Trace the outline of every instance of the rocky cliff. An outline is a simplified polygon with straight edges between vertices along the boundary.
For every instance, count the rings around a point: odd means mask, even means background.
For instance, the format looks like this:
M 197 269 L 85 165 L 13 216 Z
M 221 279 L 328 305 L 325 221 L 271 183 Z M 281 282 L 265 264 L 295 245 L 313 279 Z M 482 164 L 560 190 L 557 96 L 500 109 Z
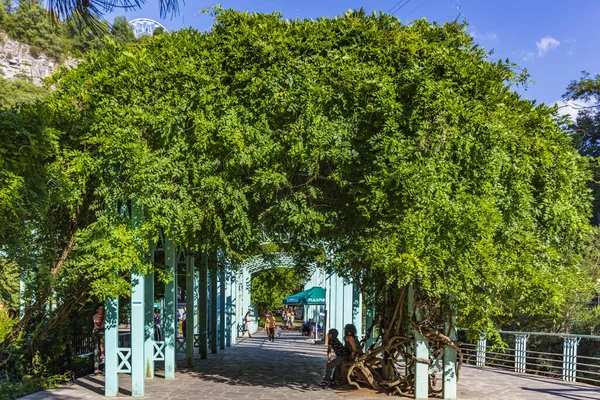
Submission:
M 0 33 L 0 76 L 9 80 L 13 80 L 19 77 L 29 77 L 35 85 L 41 85 L 41 79 L 51 75 L 61 64 L 49 59 L 46 55 L 42 54 L 37 57 L 32 56 L 28 45 L 8 38 L 6 35 Z M 77 60 L 69 59 L 61 65 L 70 66 L 74 66 Z

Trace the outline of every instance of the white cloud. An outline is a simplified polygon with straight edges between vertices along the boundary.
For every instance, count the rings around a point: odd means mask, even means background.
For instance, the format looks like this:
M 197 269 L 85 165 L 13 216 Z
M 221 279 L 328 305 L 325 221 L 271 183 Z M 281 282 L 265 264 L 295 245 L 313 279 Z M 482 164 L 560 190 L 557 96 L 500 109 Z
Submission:
M 574 122 L 579 111 L 587 107 L 594 106 L 595 102 L 591 100 L 587 102 L 583 100 L 571 101 L 573 100 L 567 101 L 560 100 L 555 103 L 558 105 L 558 114 L 562 116 L 569 115 Z
M 570 56 L 574 55 L 575 46 L 576 42 L 576 39 L 566 39 L 561 41 L 561 44 L 563 44 L 567 45 L 568 48 L 566 52 L 566 55 Z
M 530 51 L 526 51 L 522 49 L 520 49 L 513 53 L 513 55 L 514 55 L 521 58 L 524 61 L 528 61 L 533 59 L 534 57 L 535 59 L 535 53 L 534 53 Z
M 540 58 L 544 56 L 551 51 L 555 49 L 560 45 L 560 41 L 557 40 L 549 36 L 547 36 L 536 42 L 536 46 L 538 50 L 538 54 Z
M 474 39 L 485 40 L 495 40 L 498 38 L 496 33 L 492 32 L 480 32 L 475 26 L 469 33 Z

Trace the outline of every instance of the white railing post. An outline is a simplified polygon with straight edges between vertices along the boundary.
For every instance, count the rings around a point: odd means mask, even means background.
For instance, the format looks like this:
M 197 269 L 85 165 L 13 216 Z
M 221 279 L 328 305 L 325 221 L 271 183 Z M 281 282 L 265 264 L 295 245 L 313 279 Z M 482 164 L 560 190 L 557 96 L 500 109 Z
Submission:
M 484 367 L 485 366 L 486 354 L 486 345 L 487 341 L 485 335 L 480 335 L 477 345 L 476 365 L 480 367 Z
M 563 363 L 562 374 L 563 380 L 572 382 L 576 381 L 577 359 L 577 353 L 578 345 L 581 339 L 580 337 L 573 336 L 564 337 L 563 348 Z
M 522 373 L 526 373 L 526 363 L 527 343 L 529 336 L 528 334 L 519 333 L 515 335 L 515 355 L 514 366 L 515 372 Z

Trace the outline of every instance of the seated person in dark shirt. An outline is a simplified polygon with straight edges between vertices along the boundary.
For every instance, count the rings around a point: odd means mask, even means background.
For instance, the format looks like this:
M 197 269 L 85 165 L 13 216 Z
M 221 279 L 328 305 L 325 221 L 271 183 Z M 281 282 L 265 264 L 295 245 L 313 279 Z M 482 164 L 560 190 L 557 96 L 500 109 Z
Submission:
M 302 332 L 303 336 L 305 333 L 308 337 L 310 335 L 311 331 L 312 320 L 310 319 L 303 324 L 302 328 Z
M 345 350 L 348 355 L 348 359 L 354 359 L 355 356 L 363 354 L 364 352 L 361 346 L 357 337 L 357 330 L 354 324 L 347 324 L 344 329 L 344 346 Z
M 326 366 L 326 372 L 324 380 L 321 384 L 323 386 L 327 386 L 333 383 L 338 383 L 341 377 L 341 367 L 346 358 L 347 353 L 344 347 L 338 338 L 339 332 L 335 329 L 330 329 L 328 333 L 328 347 L 327 354 L 328 360 Z M 331 379 L 331 375 L 334 368 L 335 368 L 334 379 Z M 332 361 L 331 356 L 333 350 L 335 357 Z

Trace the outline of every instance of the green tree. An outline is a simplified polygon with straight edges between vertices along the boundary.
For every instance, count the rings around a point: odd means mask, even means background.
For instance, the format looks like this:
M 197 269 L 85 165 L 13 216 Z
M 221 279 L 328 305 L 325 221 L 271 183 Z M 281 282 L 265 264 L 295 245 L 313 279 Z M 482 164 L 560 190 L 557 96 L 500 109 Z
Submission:
M 214 28 L 205 33 L 189 30 L 158 36 L 124 47 L 109 40 L 106 51 L 92 51 L 78 67 L 53 77 L 56 90 L 47 103 L 49 116 L 33 132 L 55 137 L 54 157 L 44 161 L 52 202 L 60 212 L 51 215 L 59 230 L 40 230 L 48 244 L 40 240 L 56 256 L 31 269 L 58 288 L 65 299 L 72 299 L 75 286 L 80 296 L 115 296 L 128 293 L 127 274 L 133 264 L 148 272 L 152 267 L 144 257 L 148 245 L 136 238 L 121 212 L 134 202 L 143 203 L 145 215 L 137 235 L 156 238 L 158 225 L 181 246 L 197 251 L 222 250 L 234 263 L 259 251 L 265 235 L 274 240 L 287 233 L 286 251 L 302 254 L 306 242 L 312 242 L 316 260 L 359 284 L 366 300 L 376 306 L 380 336 L 385 342 L 393 332 L 409 342 L 414 322 L 436 352 L 448 344 L 439 334 L 456 309 L 459 325 L 492 334 L 516 314 L 558 318 L 574 286 L 588 289 L 580 263 L 590 230 L 589 167 L 555 120 L 556 110 L 521 99 L 510 87 L 528 78 L 514 73 L 514 65 L 505 60 L 493 62 L 473 42 L 464 25 L 417 22 L 407 27 L 390 15 L 349 12 L 340 18 L 299 21 L 284 20 L 280 14 L 263 15 L 217 10 Z M 415 289 L 416 307 L 426 320 L 418 321 L 407 305 L 408 288 Z M 393 351 L 410 354 L 410 346 L 398 345 Z M 393 359 L 385 358 L 386 369 L 394 370 Z M 14 339 L 22 324 L 11 331 Z
M 12 107 L 18 104 L 25 103 L 30 103 L 37 100 L 41 100 L 48 96 L 50 92 L 48 88 L 35 85 L 31 81 L 24 79 L 18 79 L 10 81 L 0 77 L 0 108 L 5 107 Z
M 307 278 L 306 274 L 290 268 L 273 268 L 255 273 L 252 277 L 251 284 L 252 301 L 256 306 L 258 315 L 263 315 L 268 311 L 273 311 L 281 307 L 284 298 L 302 290 Z
M 19 305 L 19 268 L 16 262 L 0 257 L 0 309 L 9 308 L 18 309 Z M 0 340 L 4 340 L 4 336 L 0 334 Z
M 571 81 L 567 88 L 567 92 L 562 97 L 567 101 L 571 101 L 577 104 L 579 100 L 583 100 L 589 106 L 583 106 L 579 109 L 573 125 L 570 128 L 576 147 L 582 155 L 590 157 L 590 162 L 594 172 L 594 182 L 589 182 L 594 194 L 594 205 L 593 220 L 595 225 L 600 224 L 600 187 L 597 183 L 600 178 L 600 169 L 597 158 L 600 154 L 600 114 L 599 110 L 600 104 L 600 75 L 593 76 L 584 71 L 582 77 L 578 80 Z
M 135 41 L 136 39 L 132 29 L 127 20 L 124 16 L 116 16 L 111 27 L 110 33 L 114 40 L 121 44 L 131 43 Z
M 53 23 L 41 0 L 30 1 L 20 0 L 13 14 L 5 14 L 3 21 L 3 30 L 8 33 L 10 37 L 14 38 L 29 44 L 31 53 L 35 56 L 44 53 L 55 59 L 60 60 L 71 50 L 69 41 L 66 35 L 65 27 L 63 23 Z

